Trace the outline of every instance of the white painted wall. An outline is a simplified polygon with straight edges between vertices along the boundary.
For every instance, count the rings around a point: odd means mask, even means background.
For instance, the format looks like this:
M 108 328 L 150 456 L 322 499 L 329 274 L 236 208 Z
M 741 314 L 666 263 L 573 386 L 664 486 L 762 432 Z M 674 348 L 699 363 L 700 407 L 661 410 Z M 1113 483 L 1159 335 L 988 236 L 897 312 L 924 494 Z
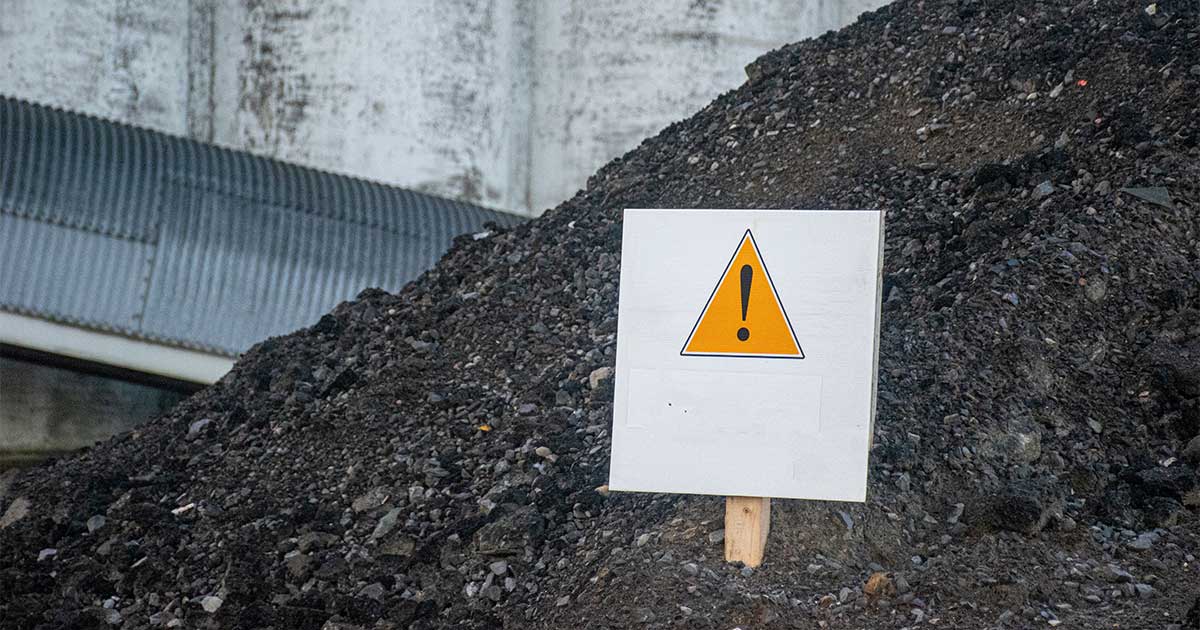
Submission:
M 463 0 L 0 0 L 0 93 L 79 110 L 256 153 L 534 215 L 570 196 L 602 164 L 744 81 L 743 66 L 769 49 L 849 23 L 863 10 L 884 4 L 877 0 Z

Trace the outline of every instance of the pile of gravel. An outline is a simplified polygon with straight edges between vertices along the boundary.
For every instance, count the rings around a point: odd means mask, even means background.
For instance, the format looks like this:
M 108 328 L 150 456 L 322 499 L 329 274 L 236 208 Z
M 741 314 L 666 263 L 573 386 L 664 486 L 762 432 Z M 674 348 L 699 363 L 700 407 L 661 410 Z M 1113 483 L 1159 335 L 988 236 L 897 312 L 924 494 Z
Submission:
M 1192 1 L 1145 3 L 1087 0 L 1074 5 L 1023 1 L 901 0 L 843 30 L 773 52 L 747 67 L 749 82 L 603 168 L 574 199 L 525 226 L 462 237 L 437 267 L 396 295 L 370 289 L 305 330 L 256 345 L 223 380 L 140 429 L 0 483 L 0 627 L 366 628 L 895 627 L 1200 627 L 1200 517 L 1200 5 Z M 888 216 L 878 415 L 866 505 L 776 500 L 767 562 L 755 571 L 722 562 L 721 498 L 606 493 L 622 207 L 885 208 Z

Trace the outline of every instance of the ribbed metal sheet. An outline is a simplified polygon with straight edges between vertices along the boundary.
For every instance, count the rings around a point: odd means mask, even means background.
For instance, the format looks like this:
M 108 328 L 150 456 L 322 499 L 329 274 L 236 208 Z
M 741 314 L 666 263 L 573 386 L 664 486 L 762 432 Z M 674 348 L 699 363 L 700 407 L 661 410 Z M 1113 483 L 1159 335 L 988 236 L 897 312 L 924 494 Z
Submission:
M 261 339 L 313 323 L 324 312 L 369 286 L 396 291 L 438 259 L 455 235 L 480 229 L 486 221 L 509 226 L 520 219 L 471 205 L 306 168 L 0 96 L 0 265 L 6 277 L 0 285 L 0 309 L 185 347 L 233 355 Z

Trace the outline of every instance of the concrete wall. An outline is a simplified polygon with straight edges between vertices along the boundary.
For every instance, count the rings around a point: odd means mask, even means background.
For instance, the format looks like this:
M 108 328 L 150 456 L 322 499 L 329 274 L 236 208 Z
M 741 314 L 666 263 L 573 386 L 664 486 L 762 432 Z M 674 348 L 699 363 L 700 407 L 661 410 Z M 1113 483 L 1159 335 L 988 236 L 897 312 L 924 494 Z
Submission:
M 0 16 L 0 92 L 96 114 L 325 169 L 347 173 L 526 214 L 537 214 L 572 194 L 598 166 L 744 80 L 743 66 L 769 49 L 843 25 L 882 0 L 462 0 L 5 0 Z
M 0 93 L 74 109 L 177 134 L 186 133 L 187 96 L 188 0 L 155 0 L 133 1 L 107 0 L 0 0 Z
M 294 0 L 251 4 L 221 3 L 215 14 L 216 46 L 210 115 L 213 141 L 272 156 L 505 209 L 520 208 L 519 186 L 527 177 L 531 3 L 498 0 L 472 0 L 468 2 L 369 0 Z
M 0 468 L 91 445 L 122 431 L 128 430 L 166 411 L 186 395 L 179 392 L 68 369 L 39 364 L 11 357 L 0 357 Z

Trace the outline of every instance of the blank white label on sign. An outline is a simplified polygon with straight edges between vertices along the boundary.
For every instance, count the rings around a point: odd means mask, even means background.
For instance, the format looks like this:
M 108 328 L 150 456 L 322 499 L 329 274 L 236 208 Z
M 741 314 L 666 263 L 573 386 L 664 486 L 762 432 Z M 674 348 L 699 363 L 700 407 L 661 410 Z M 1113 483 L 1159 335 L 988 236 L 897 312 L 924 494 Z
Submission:
M 883 216 L 882 211 L 627 210 L 624 217 L 610 490 L 864 501 L 875 401 Z

